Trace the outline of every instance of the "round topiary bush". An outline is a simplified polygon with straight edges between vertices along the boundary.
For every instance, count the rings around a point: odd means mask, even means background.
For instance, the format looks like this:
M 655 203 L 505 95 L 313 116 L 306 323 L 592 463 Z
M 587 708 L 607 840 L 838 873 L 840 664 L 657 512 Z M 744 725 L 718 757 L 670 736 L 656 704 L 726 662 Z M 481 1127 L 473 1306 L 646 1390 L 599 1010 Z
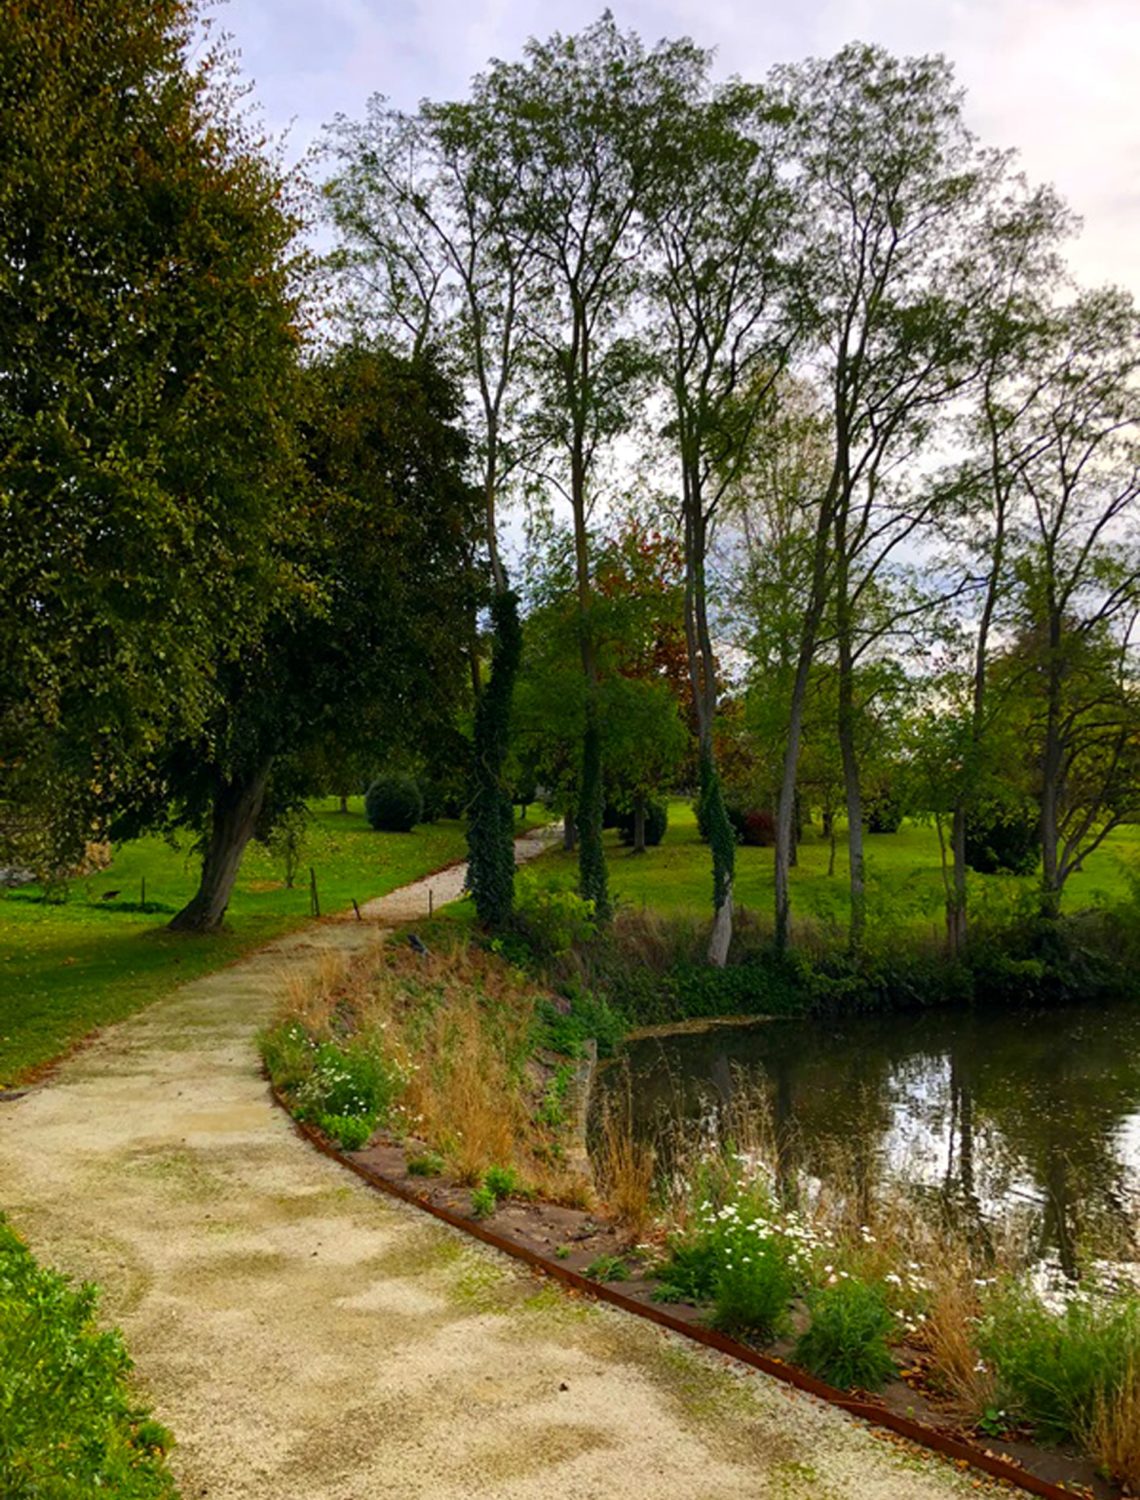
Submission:
M 410 775 L 394 774 L 379 777 L 369 787 L 365 796 L 365 812 L 371 828 L 383 831 L 408 832 L 423 818 L 423 799 L 418 784 Z
M 668 825 L 668 816 L 667 805 L 664 801 L 647 800 L 645 806 L 645 823 L 644 832 L 646 846 L 656 846 L 660 844 Z M 634 840 L 635 815 L 632 809 L 618 813 L 616 821 L 621 844 L 632 847 Z
M 965 837 L 965 855 L 967 865 L 976 872 L 985 874 L 1008 873 L 1019 875 L 1033 874 L 1037 866 L 1039 857 L 1039 828 L 1036 810 L 1025 806 L 1011 808 L 989 807 L 967 815 Z
M 868 794 L 864 800 L 864 822 L 868 832 L 874 834 L 892 834 L 899 831 L 903 818 L 903 806 L 889 787 L 882 787 Z

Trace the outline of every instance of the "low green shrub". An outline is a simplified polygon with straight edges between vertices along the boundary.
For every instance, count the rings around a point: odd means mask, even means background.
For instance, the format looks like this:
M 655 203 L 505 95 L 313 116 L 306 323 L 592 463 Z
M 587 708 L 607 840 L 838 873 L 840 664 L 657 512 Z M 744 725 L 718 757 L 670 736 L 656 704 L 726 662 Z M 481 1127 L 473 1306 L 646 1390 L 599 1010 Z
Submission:
M 371 827 L 377 831 L 408 832 L 422 819 L 424 810 L 423 798 L 418 784 L 413 777 L 403 774 L 393 774 L 376 778 L 365 793 L 365 813 Z
M 385 1119 L 401 1088 L 402 1076 L 366 1038 L 359 1038 L 344 1046 L 331 1042 L 320 1042 L 314 1050 L 309 1074 L 295 1089 L 297 1118 L 309 1118 L 358 1116 L 374 1121 Z
M 477 1218 L 486 1218 L 493 1214 L 497 1206 L 498 1201 L 494 1192 L 484 1184 L 477 1187 L 471 1193 L 471 1211 L 473 1216 Z
M 410 1176 L 433 1177 L 442 1175 L 445 1168 L 444 1158 L 439 1153 L 432 1151 L 427 1151 L 418 1155 L 408 1158 L 406 1162 L 406 1170 Z
M 852 1277 L 840 1278 L 808 1295 L 812 1323 L 796 1344 L 795 1360 L 820 1378 L 842 1389 L 876 1390 L 897 1372 L 886 1341 L 896 1328 L 881 1288 Z
M 1103 1298 L 1083 1292 L 1071 1296 L 1060 1311 L 1053 1311 L 1028 1288 L 1012 1282 L 997 1289 L 989 1300 L 978 1334 L 979 1351 L 996 1376 L 1001 1404 L 1034 1425 L 1043 1437 L 1053 1439 L 1079 1438 L 1094 1418 L 1098 1405 L 1117 1392 L 1140 1365 L 1140 1297 Z
M 582 1057 L 587 1040 L 596 1040 L 599 1057 L 612 1055 L 630 1028 L 630 1022 L 599 993 L 577 986 L 568 986 L 563 1008 L 547 1000 L 540 1001 L 536 1010 L 536 1026 L 535 1045 L 572 1058 Z
M 601 1255 L 585 1267 L 583 1274 L 587 1276 L 603 1282 L 625 1281 L 629 1279 L 629 1269 L 623 1257 L 619 1255 Z
M 483 1186 L 493 1194 L 496 1199 L 501 1199 L 523 1195 L 523 1185 L 514 1167 L 493 1165 L 484 1174 Z
M 531 957 L 541 962 L 551 960 L 569 952 L 574 946 L 591 942 L 597 931 L 593 903 L 580 897 L 575 891 L 541 883 L 533 875 L 523 872 L 516 876 L 514 910 L 511 936 L 521 941 Z M 508 945 L 507 957 L 513 957 Z
M 1039 863 L 1040 849 L 1037 810 L 1030 804 L 1018 807 L 989 806 L 967 814 L 965 834 L 965 854 L 967 866 L 981 874 L 1005 872 L 1017 875 L 1031 875 Z
M 375 1121 L 371 1116 L 354 1115 L 337 1115 L 324 1113 L 319 1116 L 318 1122 L 322 1130 L 336 1141 L 343 1150 L 354 1151 L 362 1149 L 367 1143 L 375 1128 Z
M 670 1257 L 660 1272 L 659 1300 L 712 1301 L 711 1322 L 725 1331 L 751 1333 L 769 1339 L 786 1326 L 790 1301 L 807 1276 L 814 1247 L 813 1237 L 794 1213 L 780 1214 L 761 1187 L 754 1185 L 736 1193 L 718 1207 L 707 1201 L 699 1211 L 693 1230 L 670 1241 Z
M 0 1218 L 0 1456 L 0 1487 L 6 1500 L 85 1500 L 98 1493 L 124 1500 L 175 1500 L 176 1488 L 164 1461 L 173 1436 L 132 1399 L 128 1386 L 131 1362 L 118 1332 L 96 1327 L 97 1291 L 89 1283 L 75 1290 L 61 1274 L 38 1265 L 22 1242 Z

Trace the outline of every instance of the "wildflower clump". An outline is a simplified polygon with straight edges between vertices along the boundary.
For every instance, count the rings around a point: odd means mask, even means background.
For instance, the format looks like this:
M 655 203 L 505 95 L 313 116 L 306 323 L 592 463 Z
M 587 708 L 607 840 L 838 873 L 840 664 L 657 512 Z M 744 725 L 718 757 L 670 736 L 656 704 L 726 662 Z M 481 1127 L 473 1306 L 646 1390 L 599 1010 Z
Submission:
M 813 1229 L 793 1210 L 779 1211 L 763 1187 L 755 1184 L 735 1193 L 718 1206 L 706 1200 L 696 1210 L 691 1230 L 671 1242 L 669 1259 L 661 1272 L 661 1295 L 665 1300 L 712 1301 L 712 1322 L 726 1331 L 747 1332 L 770 1339 L 786 1326 L 790 1302 L 795 1294 L 806 1286 L 820 1242 Z
M 840 1278 L 833 1274 L 823 1286 L 815 1289 L 807 1296 L 812 1320 L 809 1328 L 796 1344 L 795 1359 L 822 1379 L 842 1388 L 877 1389 L 897 1371 L 886 1341 L 895 1331 L 895 1321 L 881 1287 L 850 1276 Z

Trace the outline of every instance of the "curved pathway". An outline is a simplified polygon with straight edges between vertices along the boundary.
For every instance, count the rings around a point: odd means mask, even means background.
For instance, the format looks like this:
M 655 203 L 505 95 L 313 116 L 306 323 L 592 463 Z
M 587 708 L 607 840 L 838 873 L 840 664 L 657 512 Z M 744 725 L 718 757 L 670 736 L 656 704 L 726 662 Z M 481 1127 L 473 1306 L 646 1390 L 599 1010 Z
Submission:
M 103 1314 L 123 1327 L 145 1396 L 180 1439 L 173 1461 L 185 1500 L 414 1500 L 541 1500 L 615 1496 L 699 1500 L 760 1496 L 915 1500 L 977 1492 L 977 1482 L 894 1446 L 829 1408 L 624 1314 L 573 1298 L 464 1236 L 370 1190 L 298 1139 L 261 1078 L 254 1039 L 280 996 L 284 971 L 377 941 L 378 926 L 425 913 L 429 887 L 439 902 L 457 895 L 464 871 L 458 866 L 369 904 L 366 920 L 317 923 L 212 976 L 195 981 L 106 1033 L 63 1065 L 48 1085 L 0 1108 L 0 1204 L 40 1258 L 104 1286 Z M 520 858 L 541 851 L 542 837 L 520 841 Z

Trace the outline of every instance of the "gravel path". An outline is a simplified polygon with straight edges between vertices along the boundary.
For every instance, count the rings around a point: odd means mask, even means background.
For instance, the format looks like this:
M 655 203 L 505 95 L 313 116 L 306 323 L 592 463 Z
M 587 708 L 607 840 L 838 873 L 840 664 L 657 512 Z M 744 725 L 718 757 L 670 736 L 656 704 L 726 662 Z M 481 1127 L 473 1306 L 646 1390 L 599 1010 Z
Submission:
M 196 981 L 106 1033 L 64 1065 L 48 1085 L 0 1108 L 0 1203 L 40 1258 L 104 1286 L 104 1315 L 124 1328 L 144 1393 L 180 1440 L 173 1459 L 185 1500 L 329 1500 L 624 1497 L 681 1500 L 752 1496 L 913 1500 L 977 1492 L 975 1484 L 937 1461 L 914 1457 L 829 1408 L 627 1315 L 573 1298 L 456 1232 L 375 1193 L 301 1141 L 271 1101 L 259 1070 L 254 1038 L 277 1004 L 283 970 L 376 941 L 379 926 L 425 913 L 429 886 L 438 904 L 459 893 L 462 866 L 368 904 L 366 922 L 330 920 L 309 927 L 214 975 Z M 540 837 L 519 841 L 523 859 L 544 847 Z

